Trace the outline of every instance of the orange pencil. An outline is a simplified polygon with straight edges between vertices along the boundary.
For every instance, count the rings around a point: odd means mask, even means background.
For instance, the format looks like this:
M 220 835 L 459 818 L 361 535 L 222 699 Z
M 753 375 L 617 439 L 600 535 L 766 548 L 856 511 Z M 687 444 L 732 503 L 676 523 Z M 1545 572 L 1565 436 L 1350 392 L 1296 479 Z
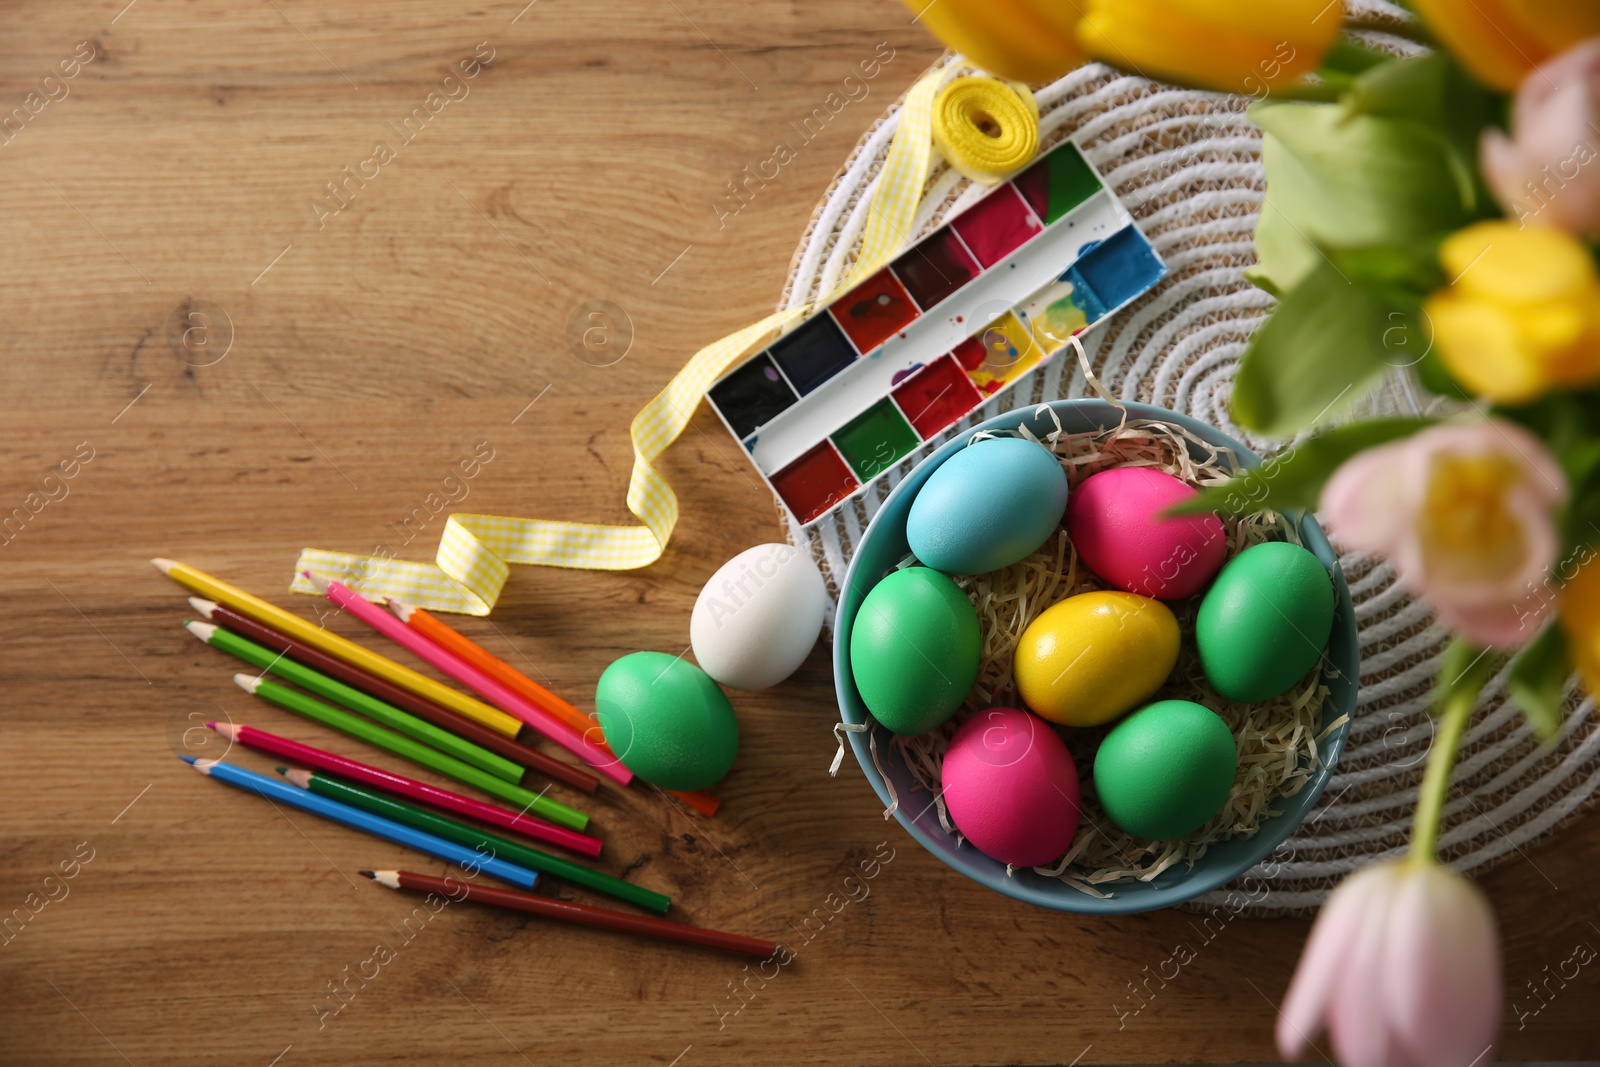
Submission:
M 390 597 L 383 601 L 399 620 L 425 638 L 481 671 L 533 704 L 553 719 L 577 731 L 606 752 L 611 752 L 603 737 L 597 739 L 599 728 L 595 720 L 423 609 Z M 721 801 L 711 794 L 702 791 L 693 793 L 672 793 L 707 816 L 714 815 Z

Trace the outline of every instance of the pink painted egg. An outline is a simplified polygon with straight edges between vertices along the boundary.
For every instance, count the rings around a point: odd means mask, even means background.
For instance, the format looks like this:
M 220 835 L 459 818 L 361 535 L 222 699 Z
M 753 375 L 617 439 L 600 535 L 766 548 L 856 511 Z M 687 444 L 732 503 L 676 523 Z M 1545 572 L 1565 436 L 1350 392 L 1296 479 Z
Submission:
M 1080 791 L 1078 775 L 1066 745 L 1047 723 L 1026 711 L 1012 707 L 995 707 L 976 713 L 958 728 L 944 756 L 941 776 L 947 810 L 963 836 L 981 852 L 998 861 L 1020 867 L 1043 866 L 1058 860 L 1072 844 L 1079 820 Z
M 1096 574 L 1117 589 L 1161 600 L 1178 600 L 1203 590 L 1224 563 L 1226 548 L 1224 529 L 1215 513 L 1160 519 L 1157 515 L 1195 495 L 1198 491 L 1170 474 L 1147 467 L 1119 467 L 1092 474 L 1073 490 L 1066 515 L 1067 531 L 1082 561 Z

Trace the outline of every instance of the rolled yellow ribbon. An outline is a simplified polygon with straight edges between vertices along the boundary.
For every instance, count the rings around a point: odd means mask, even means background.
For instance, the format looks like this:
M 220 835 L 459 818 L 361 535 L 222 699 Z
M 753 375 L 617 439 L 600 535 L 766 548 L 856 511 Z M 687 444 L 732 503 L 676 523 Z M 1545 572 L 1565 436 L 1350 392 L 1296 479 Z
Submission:
M 987 77 L 956 77 L 942 89 L 934 100 L 932 116 L 932 139 L 950 164 L 968 179 L 985 184 L 996 184 L 1032 161 L 1039 143 L 1039 113 L 1036 101 L 1027 86 Z

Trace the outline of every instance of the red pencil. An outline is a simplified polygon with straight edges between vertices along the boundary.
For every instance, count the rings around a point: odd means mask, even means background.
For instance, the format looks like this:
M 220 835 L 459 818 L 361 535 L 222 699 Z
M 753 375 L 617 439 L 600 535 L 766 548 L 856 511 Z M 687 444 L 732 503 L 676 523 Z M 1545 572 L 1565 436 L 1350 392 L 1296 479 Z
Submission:
M 512 909 L 580 925 L 609 929 L 689 943 L 762 959 L 774 957 L 779 947 L 776 943 L 755 938 L 720 932 L 657 918 L 620 912 L 519 892 L 472 884 L 453 878 L 441 878 L 404 871 L 363 871 L 358 872 L 387 888 L 424 893 L 435 893 L 451 901 L 467 900 Z
M 517 832 L 529 837 L 592 857 L 598 856 L 602 847 L 600 839 L 480 801 L 447 790 L 242 724 L 207 722 L 207 726 L 229 740 L 315 769 L 329 772 L 381 791 Z
M 189 603 L 206 619 L 260 645 L 285 654 L 304 665 L 395 706 L 538 773 L 591 795 L 600 783 L 597 776 L 571 766 L 415 694 L 212 601 L 192 596 Z

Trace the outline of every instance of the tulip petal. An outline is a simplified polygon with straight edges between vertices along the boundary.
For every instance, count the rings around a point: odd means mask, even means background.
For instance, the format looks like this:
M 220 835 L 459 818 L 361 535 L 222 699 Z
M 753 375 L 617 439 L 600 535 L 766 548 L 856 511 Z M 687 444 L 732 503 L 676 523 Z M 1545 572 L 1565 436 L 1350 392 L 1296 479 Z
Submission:
M 1392 1029 L 1422 1067 L 1462 1067 L 1485 1059 L 1498 1035 L 1502 1003 L 1501 972 L 1495 918 L 1483 894 L 1474 885 L 1442 866 L 1430 862 L 1411 871 L 1396 892 L 1387 920 L 1387 962 L 1382 981 Z
M 1367 868 L 1346 879 L 1328 898 L 1315 922 L 1279 1013 L 1276 1029 L 1277 1047 L 1286 1060 L 1298 1059 L 1322 1029 L 1334 988 L 1346 967 L 1346 958 L 1369 916 L 1372 898 L 1383 889 L 1385 866 Z
M 1399 1047 L 1389 1024 L 1390 1006 L 1380 974 L 1386 962 L 1386 943 L 1389 926 L 1388 917 L 1399 882 L 1405 877 L 1402 866 L 1388 862 L 1375 867 L 1372 885 L 1364 901 L 1363 914 L 1336 980 L 1328 1012 L 1328 1026 L 1337 1058 L 1342 1067 L 1390 1067 L 1404 1062 L 1403 1050 Z
M 1409 527 L 1414 494 L 1407 492 L 1403 464 L 1396 462 L 1404 448 L 1403 443 L 1377 446 L 1357 453 L 1335 470 L 1321 492 L 1318 510 L 1337 537 L 1356 550 L 1387 554 Z

